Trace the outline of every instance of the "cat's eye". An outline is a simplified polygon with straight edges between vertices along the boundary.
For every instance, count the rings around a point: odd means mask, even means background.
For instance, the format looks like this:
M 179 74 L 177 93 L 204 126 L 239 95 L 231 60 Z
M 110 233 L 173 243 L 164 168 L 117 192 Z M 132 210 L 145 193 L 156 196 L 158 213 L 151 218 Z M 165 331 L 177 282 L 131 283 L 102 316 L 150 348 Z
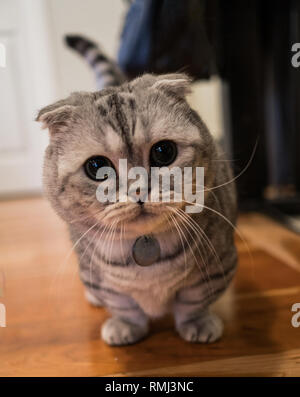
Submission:
M 101 179 L 97 178 L 97 173 L 100 168 L 105 167 L 109 167 L 113 168 L 113 165 L 111 161 L 107 158 L 103 156 L 94 156 L 90 158 L 84 163 L 84 169 L 87 176 L 91 179 L 97 181 L 103 181 L 108 178 L 107 174 L 104 178 Z
M 168 140 L 164 140 L 158 142 L 152 146 L 150 153 L 150 165 L 153 166 L 160 167 L 167 166 L 174 162 L 177 156 L 177 147 L 175 143 L 175 142 Z

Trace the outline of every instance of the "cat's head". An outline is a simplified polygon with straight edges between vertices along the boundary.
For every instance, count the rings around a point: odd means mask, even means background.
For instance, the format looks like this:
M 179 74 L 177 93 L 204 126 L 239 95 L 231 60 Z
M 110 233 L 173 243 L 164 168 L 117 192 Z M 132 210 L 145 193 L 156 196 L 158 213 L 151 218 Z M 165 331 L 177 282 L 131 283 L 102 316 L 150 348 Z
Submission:
M 125 223 L 127 232 L 142 234 L 148 233 L 169 227 L 165 216 L 170 212 L 170 207 L 183 207 L 184 202 L 151 202 L 151 188 L 150 167 L 178 167 L 182 170 L 186 167 L 202 166 L 205 170 L 205 180 L 206 186 L 212 178 L 211 161 L 214 151 L 213 141 L 207 129 L 197 114 L 190 107 L 184 98 L 190 89 L 190 80 L 185 74 L 169 74 L 160 76 L 145 75 L 119 87 L 109 88 L 93 93 L 79 92 L 42 109 L 36 117 L 50 133 L 50 143 L 46 151 L 44 166 L 44 185 L 46 194 L 61 217 L 69 223 L 78 222 L 92 225 L 97 221 L 102 224 L 120 226 Z M 147 191 L 135 190 L 136 195 L 140 194 L 140 200 L 132 200 L 130 196 L 133 180 L 128 180 L 128 192 L 119 196 L 120 159 L 127 160 L 128 171 L 133 167 L 144 167 L 149 176 Z M 103 183 L 109 184 L 109 178 L 97 179 L 97 170 L 104 166 L 112 167 L 116 177 L 116 202 L 100 202 L 96 195 L 97 188 Z M 170 184 L 171 198 L 174 188 L 174 183 Z

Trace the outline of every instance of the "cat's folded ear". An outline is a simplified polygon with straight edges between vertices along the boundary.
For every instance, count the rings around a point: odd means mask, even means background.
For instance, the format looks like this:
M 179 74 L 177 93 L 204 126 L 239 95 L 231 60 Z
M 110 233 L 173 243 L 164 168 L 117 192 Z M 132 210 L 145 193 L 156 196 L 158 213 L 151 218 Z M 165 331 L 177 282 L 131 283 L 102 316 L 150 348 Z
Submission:
M 171 74 L 157 75 L 147 74 L 133 81 L 133 85 L 138 87 L 138 86 L 142 89 L 147 88 L 161 90 L 168 92 L 183 98 L 191 92 L 191 83 L 192 81 L 190 77 L 183 73 L 169 73 Z
M 173 93 L 179 96 L 184 97 L 191 92 L 191 83 L 192 81 L 190 77 L 185 74 L 177 73 L 173 73 L 175 74 L 167 74 L 158 76 L 157 80 L 156 81 L 151 87 L 151 88 L 156 89 L 162 89 Z
M 69 104 L 71 103 L 67 100 L 61 100 L 56 102 L 41 109 L 38 114 L 35 120 L 41 122 L 42 122 L 42 128 L 48 128 L 51 133 L 57 132 L 62 130 L 69 125 L 74 116 L 74 112 L 76 108 L 76 106 Z

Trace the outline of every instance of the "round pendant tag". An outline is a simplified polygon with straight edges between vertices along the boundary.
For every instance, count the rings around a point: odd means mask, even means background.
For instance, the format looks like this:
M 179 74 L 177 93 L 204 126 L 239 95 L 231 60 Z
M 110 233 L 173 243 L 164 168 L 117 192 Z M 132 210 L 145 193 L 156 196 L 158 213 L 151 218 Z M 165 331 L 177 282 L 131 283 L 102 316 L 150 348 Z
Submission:
M 135 261 L 139 266 L 148 266 L 152 264 L 158 260 L 160 256 L 160 247 L 158 241 L 154 238 L 148 235 L 144 235 L 136 239 L 132 249 L 132 254 Z

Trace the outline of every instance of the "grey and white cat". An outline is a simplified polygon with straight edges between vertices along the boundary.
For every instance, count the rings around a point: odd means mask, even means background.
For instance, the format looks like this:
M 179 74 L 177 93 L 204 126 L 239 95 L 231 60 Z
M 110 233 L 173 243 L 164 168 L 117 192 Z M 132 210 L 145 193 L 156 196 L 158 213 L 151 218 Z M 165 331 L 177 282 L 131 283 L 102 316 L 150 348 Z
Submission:
M 159 76 L 147 74 L 130 82 L 91 93 L 78 92 L 41 110 L 36 118 L 50 131 L 50 143 L 46 151 L 44 166 L 44 186 L 46 195 L 59 216 L 67 222 L 79 262 L 81 280 L 85 286 L 87 299 L 95 305 L 104 305 L 112 315 L 102 326 L 102 339 L 110 345 L 124 345 L 137 342 L 148 334 L 149 320 L 173 311 L 177 331 L 185 340 L 193 342 L 212 342 L 221 337 L 223 330 L 222 320 L 209 311 L 209 306 L 225 291 L 235 272 L 237 259 L 232 226 L 236 219 L 236 201 L 231 172 L 227 161 L 222 161 L 213 138 L 200 118 L 190 107 L 185 98 L 190 89 L 190 80 L 185 74 L 171 74 Z M 186 202 L 131 202 L 101 203 L 96 198 L 96 189 L 100 182 L 93 177 L 94 169 L 110 164 L 119 174 L 118 163 L 119 158 L 128 160 L 128 167 L 141 166 L 148 170 L 152 166 L 205 167 L 205 207 L 201 213 L 187 214 L 183 209 Z M 133 259 L 132 248 L 137 238 L 143 235 L 152 235 L 160 245 L 160 258 L 148 267 L 140 267 Z M 155 150 L 159 147 L 161 157 L 156 157 Z

